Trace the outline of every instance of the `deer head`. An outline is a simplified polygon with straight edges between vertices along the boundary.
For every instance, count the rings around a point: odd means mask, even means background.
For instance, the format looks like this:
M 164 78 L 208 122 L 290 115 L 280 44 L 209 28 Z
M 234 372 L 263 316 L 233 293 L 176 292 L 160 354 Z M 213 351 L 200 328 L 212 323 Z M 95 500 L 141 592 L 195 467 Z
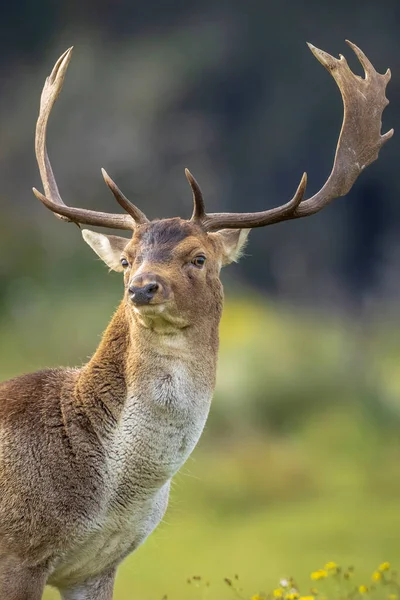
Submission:
M 220 267 L 237 260 L 243 249 L 250 229 L 314 214 L 335 198 L 346 194 L 364 168 L 377 158 L 380 148 L 393 134 L 393 129 L 381 136 L 381 115 L 388 102 L 385 96 L 385 89 L 390 77 L 389 69 L 384 75 L 378 74 L 364 53 L 351 42 L 347 42 L 353 50 L 364 68 L 365 78 L 359 77 L 352 72 L 343 56 L 338 59 L 308 44 L 318 61 L 333 75 L 341 93 L 344 106 L 344 116 L 332 170 L 324 186 L 312 197 L 304 199 L 307 180 L 305 172 L 293 198 L 279 207 L 257 213 L 206 213 L 203 197 L 199 185 L 186 168 L 186 176 L 193 192 L 194 211 L 190 221 L 178 218 L 149 221 L 144 214 L 126 198 L 106 172 L 102 170 L 105 182 L 126 214 L 111 214 L 66 206 L 61 199 L 46 150 L 46 131 L 49 114 L 62 87 L 66 71 L 72 55 L 71 47 L 58 60 L 44 85 L 36 131 L 36 153 L 45 195 L 34 189 L 35 196 L 60 218 L 74 223 L 116 228 L 133 232 L 132 239 L 102 234 L 87 230 L 82 231 L 84 239 L 110 268 L 124 273 L 126 303 L 131 307 L 133 316 L 146 327 L 157 321 L 173 328 L 186 328 L 202 312 L 207 315 L 221 302 L 219 275 Z

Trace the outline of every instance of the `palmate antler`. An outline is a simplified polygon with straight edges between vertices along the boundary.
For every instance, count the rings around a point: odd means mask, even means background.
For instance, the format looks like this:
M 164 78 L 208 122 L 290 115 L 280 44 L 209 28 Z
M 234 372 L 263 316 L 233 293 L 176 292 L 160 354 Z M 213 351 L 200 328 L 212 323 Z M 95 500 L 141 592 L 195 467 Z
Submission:
M 348 45 L 352 48 L 364 68 L 365 78 L 359 77 L 351 71 L 345 58 L 341 54 L 339 60 L 309 43 L 308 46 L 319 61 L 332 75 L 340 89 L 344 106 L 344 116 L 333 167 L 330 176 L 320 191 L 310 198 L 303 200 L 307 181 L 305 172 L 295 195 L 289 202 L 279 207 L 256 213 L 223 213 L 205 214 L 199 186 L 191 174 L 187 175 L 194 194 L 195 207 L 192 220 L 198 222 L 207 231 L 218 230 L 224 228 L 250 228 L 261 227 L 283 221 L 312 215 L 320 210 L 333 199 L 347 194 L 363 169 L 377 159 L 380 148 L 394 133 L 393 129 L 381 136 L 381 122 L 382 112 L 389 102 L 385 96 L 385 90 L 391 76 L 389 68 L 383 76 L 377 72 L 364 54 L 355 44 L 347 41 Z
M 380 148 L 394 133 L 393 128 L 384 135 L 380 134 L 382 113 L 388 102 L 384 92 L 390 79 L 390 69 L 384 75 L 378 74 L 368 59 L 358 47 L 347 41 L 364 67 L 365 79 L 352 73 L 343 55 L 338 59 L 308 43 L 311 51 L 333 76 L 340 90 L 344 106 L 344 117 L 331 173 L 321 190 L 309 199 L 303 199 L 308 178 L 304 173 L 294 197 L 284 205 L 265 211 L 253 213 L 206 213 L 202 192 L 195 179 L 186 168 L 185 172 L 193 193 L 194 208 L 192 219 L 206 231 L 214 231 L 225 228 L 250 228 L 261 227 L 286 220 L 303 217 L 316 213 L 333 199 L 347 194 L 362 170 L 377 159 Z M 111 214 L 66 206 L 61 199 L 46 150 L 46 131 L 49 115 L 61 89 L 72 52 L 71 47 L 57 61 L 50 76 L 46 80 L 41 99 L 40 111 L 36 129 L 36 155 L 46 196 L 34 189 L 35 195 L 60 218 L 77 223 L 132 230 L 136 224 L 149 222 L 146 216 L 126 198 L 104 170 L 102 170 L 105 181 L 119 203 L 128 214 Z

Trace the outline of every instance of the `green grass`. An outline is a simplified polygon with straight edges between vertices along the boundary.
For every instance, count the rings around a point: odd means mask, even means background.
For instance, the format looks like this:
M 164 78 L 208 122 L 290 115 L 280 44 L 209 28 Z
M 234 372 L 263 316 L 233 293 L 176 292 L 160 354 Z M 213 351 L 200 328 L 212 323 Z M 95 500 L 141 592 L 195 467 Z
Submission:
M 208 597 L 216 600 L 233 596 L 222 580 L 225 576 L 232 577 L 237 572 L 248 596 L 261 590 L 273 590 L 281 577 L 294 576 L 301 589 L 307 590 L 310 586 L 309 574 L 330 559 L 344 565 L 358 565 L 358 576 L 369 584 L 372 570 L 383 560 L 389 560 L 394 564 L 400 564 L 400 546 L 398 540 L 400 525 L 400 513 L 397 500 L 383 505 L 378 501 L 350 499 L 339 502 L 333 498 L 315 498 L 310 501 L 297 502 L 266 507 L 262 510 L 245 513 L 226 519 L 204 508 L 201 512 L 192 513 L 189 506 L 181 503 L 173 505 L 164 523 L 137 553 L 126 560 L 119 570 L 115 596 L 116 600 L 148 600 L 161 599 L 165 593 L 169 599 L 198 598 L 186 582 L 187 577 L 200 575 L 211 583 Z M 44 598 L 50 600 L 58 596 L 50 591 Z
M 399 487 L 396 474 L 392 490 L 382 485 L 383 472 L 391 480 L 391 460 L 374 440 L 369 453 L 356 444 L 350 449 L 358 428 L 350 415 L 327 414 L 296 439 L 268 441 L 258 438 L 231 440 L 228 444 L 202 444 L 176 479 L 168 512 L 161 526 L 134 555 L 127 559 L 119 569 L 115 596 L 116 600 L 161 600 L 165 594 L 172 600 L 208 598 L 212 600 L 230 599 L 235 596 L 223 580 L 238 573 L 245 599 L 262 590 L 272 590 L 282 577 L 294 576 L 302 591 L 307 592 L 311 586 L 310 573 L 332 560 L 344 566 L 357 565 L 357 581 L 370 585 L 372 571 L 383 561 L 400 564 L 400 512 L 398 507 Z M 187 583 L 187 579 L 197 574 L 210 583 L 210 587 L 202 591 Z M 342 423 L 342 435 L 333 436 L 339 417 Z M 398 465 L 400 450 L 393 448 L 393 462 Z M 318 429 L 325 443 L 320 446 L 316 441 Z M 58 595 L 49 591 L 46 600 L 55 599 Z
M 294 576 L 304 593 L 310 586 L 309 574 L 331 560 L 345 566 L 356 564 L 358 581 L 369 583 L 372 571 L 384 560 L 400 566 L 400 495 L 398 430 L 400 409 L 399 344 L 396 324 L 382 324 L 367 331 L 333 315 L 312 315 L 270 305 L 267 301 L 248 297 L 228 302 L 221 327 L 221 350 L 217 390 L 207 430 L 194 454 L 175 479 L 170 507 L 162 525 L 137 552 L 123 563 L 118 572 L 115 600 L 160 600 L 166 593 L 169 600 L 226 600 L 235 596 L 223 580 L 238 572 L 245 599 L 261 590 L 273 590 L 281 577 Z M 118 300 L 118 287 L 115 281 L 108 284 L 113 291 L 90 284 L 80 294 L 51 293 L 45 288 L 30 289 L 29 303 L 17 289 L 5 296 L 6 311 L 0 324 L 0 378 L 53 365 L 74 365 L 84 362 L 96 346 Z M 185 582 L 194 575 L 201 575 L 211 586 L 205 591 Z M 46 591 L 45 600 L 58 598 L 54 590 Z

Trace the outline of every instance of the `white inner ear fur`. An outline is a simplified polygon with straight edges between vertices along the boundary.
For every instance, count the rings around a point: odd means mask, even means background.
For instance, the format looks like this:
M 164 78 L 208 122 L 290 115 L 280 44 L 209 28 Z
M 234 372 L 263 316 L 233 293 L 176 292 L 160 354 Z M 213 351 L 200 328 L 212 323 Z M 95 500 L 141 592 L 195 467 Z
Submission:
M 111 269 L 115 271 L 122 272 L 123 268 L 120 261 L 121 257 L 121 254 L 129 242 L 129 239 L 117 236 L 101 234 L 90 230 L 84 229 L 82 232 L 83 239 L 105 263 Z
M 218 236 L 223 245 L 223 250 L 222 267 L 233 262 L 237 262 L 243 254 L 247 241 L 248 236 L 250 232 L 250 229 L 224 229 L 215 233 L 211 234 L 212 235 Z

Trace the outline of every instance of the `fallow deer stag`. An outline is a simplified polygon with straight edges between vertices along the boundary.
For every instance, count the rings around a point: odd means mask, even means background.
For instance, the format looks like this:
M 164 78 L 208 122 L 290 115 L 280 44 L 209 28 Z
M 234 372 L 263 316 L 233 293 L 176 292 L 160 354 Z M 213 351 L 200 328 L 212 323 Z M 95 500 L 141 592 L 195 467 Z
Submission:
M 335 79 L 344 101 L 344 117 L 332 171 L 320 192 L 305 200 L 306 177 L 305 173 L 293 198 L 281 207 L 255 213 L 206 213 L 201 188 L 187 169 L 186 176 L 193 192 L 194 210 L 190 220 L 175 218 L 150 221 L 123 194 L 103 169 L 104 180 L 126 214 L 110 214 L 66 206 L 60 196 L 46 149 L 46 129 L 50 112 L 62 87 L 72 48 L 63 53 L 44 85 L 36 131 L 36 154 L 45 195 L 34 189 L 35 196 L 59 218 L 75 223 L 132 231 L 132 239 L 82 230 L 83 238 L 110 268 L 124 273 L 124 296 L 91 360 L 80 369 L 50 369 L 18 377 L 0 385 L 0 598 L 6 600 L 39 600 L 47 583 L 59 589 L 63 600 L 111 600 L 117 565 L 140 545 L 159 523 L 167 507 L 171 479 L 188 457 L 199 439 L 207 417 L 215 382 L 218 345 L 218 329 L 223 303 L 223 291 L 219 276 L 221 267 L 239 259 L 250 229 L 314 214 L 335 198 L 347 194 L 361 171 L 377 158 L 381 146 L 392 136 L 393 130 L 381 136 L 381 115 L 388 102 L 384 91 L 391 74 L 379 75 L 360 49 L 348 41 L 364 68 L 365 78 L 353 74 L 343 56 L 339 60 L 309 44 L 311 51 Z

